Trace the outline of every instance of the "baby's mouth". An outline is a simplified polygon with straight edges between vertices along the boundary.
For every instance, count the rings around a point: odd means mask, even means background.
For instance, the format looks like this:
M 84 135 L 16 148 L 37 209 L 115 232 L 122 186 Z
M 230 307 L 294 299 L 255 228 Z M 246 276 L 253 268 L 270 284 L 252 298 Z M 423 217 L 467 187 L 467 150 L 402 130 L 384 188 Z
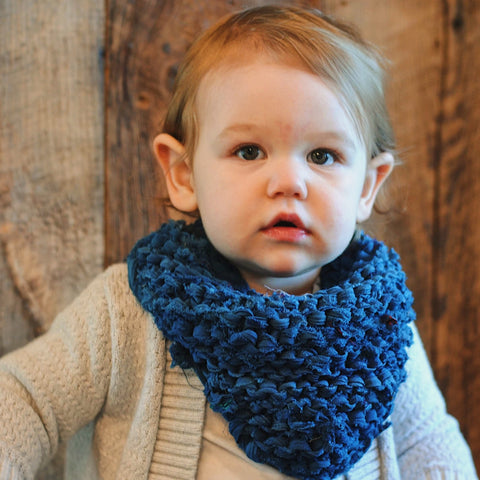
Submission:
M 309 230 L 307 229 L 298 215 L 294 214 L 288 214 L 284 213 L 278 215 L 268 224 L 262 230 L 263 233 L 269 237 L 277 241 L 291 243 L 295 243 L 301 241 L 310 234 Z
M 291 213 L 282 213 L 273 218 L 269 224 L 266 225 L 265 229 L 278 228 L 293 228 L 308 231 L 307 229 L 298 215 Z
M 273 227 L 277 227 L 294 228 L 299 228 L 295 223 L 288 221 L 283 221 L 283 220 L 274 224 Z

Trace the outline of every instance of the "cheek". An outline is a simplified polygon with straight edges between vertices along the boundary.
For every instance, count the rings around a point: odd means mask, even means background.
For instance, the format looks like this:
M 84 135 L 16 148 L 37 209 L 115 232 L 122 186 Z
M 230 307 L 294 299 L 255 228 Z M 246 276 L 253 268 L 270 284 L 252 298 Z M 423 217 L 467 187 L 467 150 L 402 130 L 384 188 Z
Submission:
M 317 206 L 315 216 L 319 224 L 323 225 L 324 232 L 334 238 L 348 237 L 352 235 L 356 227 L 357 221 L 357 216 L 360 194 L 355 186 L 351 185 L 352 190 L 334 189 L 321 192 L 315 202 Z
M 195 190 L 201 216 L 220 216 L 225 217 L 238 214 L 242 207 L 247 202 L 249 187 L 245 179 L 239 179 L 239 176 L 227 171 L 222 170 L 221 166 L 216 165 L 194 173 Z
M 222 208 L 221 210 L 214 213 L 212 211 L 205 216 L 201 216 L 205 231 L 208 238 L 217 251 L 218 251 L 227 258 L 232 259 L 235 255 L 236 247 L 238 244 L 238 236 L 240 236 L 240 232 L 234 228 L 237 223 L 227 213 L 226 209 Z
M 199 212 L 202 219 L 210 221 L 215 219 L 219 220 L 226 216 L 229 206 L 229 202 L 222 188 L 218 183 L 213 182 L 208 184 L 204 185 L 196 190 L 197 194 L 197 200 Z
M 203 183 L 196 191 L 197 195 L 197 201 L 199 213 L 208 236 L 214 245 L 218 248 L 215 244 L 215 239 L 223 237 L 227 231 L 231 229 L 233 219 L 235 212 L 233 201 L 228 195 L 231 190 L 225 189 L 216 181 Z

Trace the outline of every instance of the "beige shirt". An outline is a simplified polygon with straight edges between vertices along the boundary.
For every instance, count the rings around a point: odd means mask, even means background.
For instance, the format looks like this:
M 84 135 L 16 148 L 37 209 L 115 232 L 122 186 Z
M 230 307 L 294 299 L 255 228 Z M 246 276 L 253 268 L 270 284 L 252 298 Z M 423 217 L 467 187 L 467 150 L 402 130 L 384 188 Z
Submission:
M 273 468 L 265 465 L 259 464 L 249 459 L 246 455 L 238 446 L 228 430 L 228 424 L 221 415 L 207 408 L 205 418 L 205 426 L 203 431 L 202 446 L 197 476 L 197 480 L 254 480 L 288 480 L 294 478 L 282 474 Z M 380 480 L 381 476 L 378 444 L 376 440 L 370 449 L 355 467 L 348 478 L 358 478 L 364 480 Z M 343 480 L 347 478 L 342 475 L 337 480 Z
M 207 407 L 205 417 L 205 426 L 203 431 L 202 444 L 197 480 L 227 480 L 255 479 L 262 480 L 284 480 L 292 478 L 281 474 L 276 470 L 268 466 L 256 463 L 249 459 L 241 449 L 236 444 L 228 429 L 228 424 L 221 415 Z

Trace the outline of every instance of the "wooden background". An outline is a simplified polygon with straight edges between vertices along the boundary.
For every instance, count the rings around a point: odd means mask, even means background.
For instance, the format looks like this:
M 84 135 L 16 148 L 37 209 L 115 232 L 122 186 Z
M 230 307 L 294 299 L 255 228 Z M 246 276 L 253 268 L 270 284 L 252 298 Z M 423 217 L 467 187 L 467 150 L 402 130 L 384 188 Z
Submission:
M 260 1 L 220 0 L 107 0 L 105 4 L 92 0 L 0 0 L 0 355 L 20 346 L 47 329 L 57 311 L 69 303 L 104 266 L 123 259 L 137 238 L 156 228 L 169 215 L 159 200 L 165 193 L 163 181 L 153 161 L 151 138 L 158 133 L 179 59 L 196 34 L 220 16 L 244 6 L 268 3 Z M 440 386 L 469 443 L 480 470 L 480 38 L 480 1 L 476 0 L 326 0 L 277 3 L 315 6 L 357 24 L 366 38 L 376 43 L 391 62 L 388 98 L 403 162 L 396 170 L 388 192 L 392 214 L 374 218 L 371 228 L 400 252 L 416 301 L 419 326 Z M 53 472 L 43 478 L 57 478 Z

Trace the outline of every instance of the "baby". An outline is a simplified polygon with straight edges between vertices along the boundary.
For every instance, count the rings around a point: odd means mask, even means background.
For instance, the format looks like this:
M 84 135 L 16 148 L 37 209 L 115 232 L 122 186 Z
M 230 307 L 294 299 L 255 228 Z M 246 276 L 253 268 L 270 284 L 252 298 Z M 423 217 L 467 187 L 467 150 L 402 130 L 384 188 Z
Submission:
M 199 217 L 194 223 L 170 222 L 137 243 L 124 264 L 110 267 L 56 320 L 48 333 L 0 361 L 0 478 L 30 478 L 67 443 L 67 478 L 230 479 L 476 479 L 470 452 L 454 419 L 447 414 L 413 322 L 412 298 L 396 253 L 360 231 L 358 226 L 370 216 L 378 192 L 394 166 L 395 144 L 384 101 L 382 60 L 355 32 L 314 10 L 273 6 L 250 9 L 225 18 L 202 35 L 190 49 L 180 70 L 162 134 L 155 139 L 154 149 L 166 179 L 171 206 Z

